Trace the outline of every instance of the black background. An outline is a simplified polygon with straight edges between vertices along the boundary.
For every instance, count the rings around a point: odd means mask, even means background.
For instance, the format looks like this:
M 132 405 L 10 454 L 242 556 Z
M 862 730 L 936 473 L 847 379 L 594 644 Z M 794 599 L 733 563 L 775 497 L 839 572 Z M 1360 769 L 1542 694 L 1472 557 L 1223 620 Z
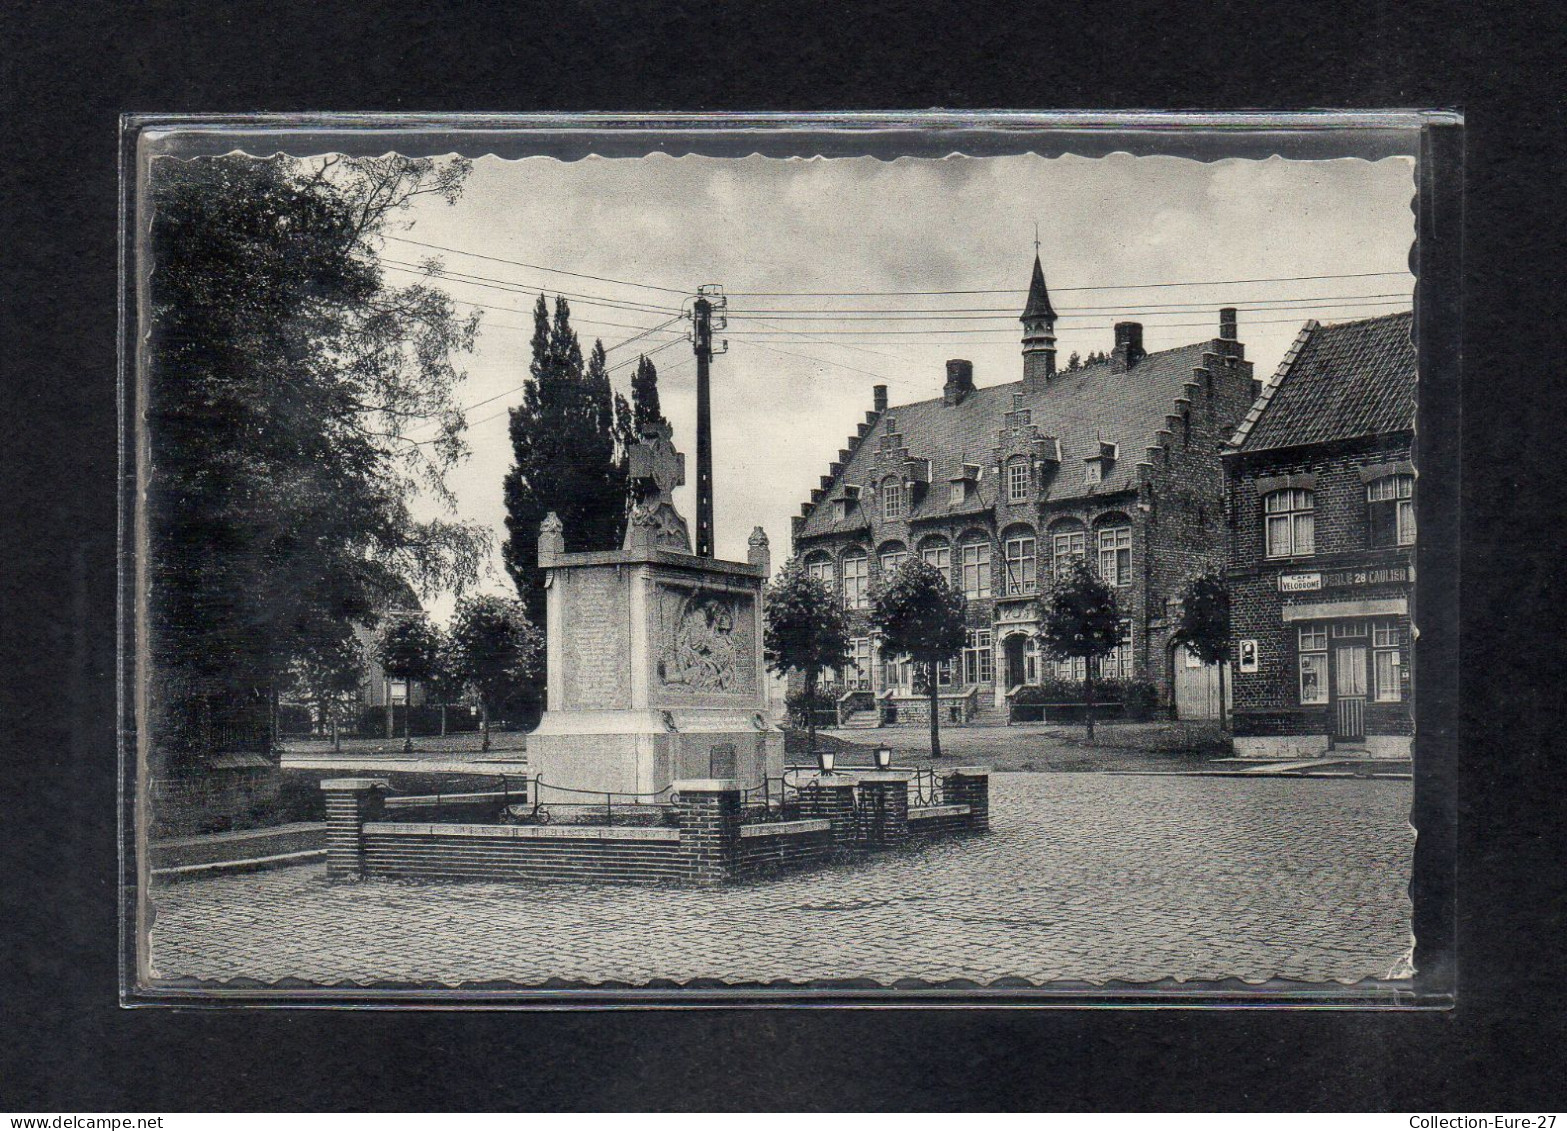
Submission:
M 1560 17 L 1509 6 L 1374 2 L 1321 9 L 1270 4 L 1007 6 L 624 3 L 466 5 L 271 3 L 13 4 L 3 11 L 5 291 L 0 292 L 4 541 L 0 617 L 8 663 L 0 683 L 4 972 L 0 1107 L 13 1111 L 660 1108 L 1055 1108 L 1524 1110 L 1562 1105 L 1567 1013 L 1562 1007 L 1562 645 L 1557 629 L 1563 395 Z M 116 1005 L 115 804 L 116 117 L 123 111 L 854 109 L 931 107 L 1068 109 L 1455 106 L 1467 112 L 1462 764 L 1459 770 L 1459 1007 L 1447 1013 L 1081 1011 L 504 1013 L 122 1010 Z

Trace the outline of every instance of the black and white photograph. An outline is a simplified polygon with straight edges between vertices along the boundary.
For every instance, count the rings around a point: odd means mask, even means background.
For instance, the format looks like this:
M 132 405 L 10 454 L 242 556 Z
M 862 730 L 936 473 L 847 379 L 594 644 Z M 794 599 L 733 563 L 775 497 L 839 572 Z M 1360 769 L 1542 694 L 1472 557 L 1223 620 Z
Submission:
M 295 129 L 286 148 L 235 125 L 194 153 L 176 123 L 138 135 L 125 237 L 130 254 L 128 605 L 128 992 L 157 1000 L 320 1001 L 637 994 L 664 1000 L 730 991 L 787 1002 L 823 992 L 947 1001 L 1137 992 L 1384 1005 L 1409 1001 L 1416 981 L 1414 789 L 1421 768 L 1421 489 L 1416 137 L 1349 158 L 1310 151 L 1203 157 L 1171 130 L 1168 146 L 953 147 L 936 155 L 682 148 L 503 154 L 413 139 L 372 153 Z

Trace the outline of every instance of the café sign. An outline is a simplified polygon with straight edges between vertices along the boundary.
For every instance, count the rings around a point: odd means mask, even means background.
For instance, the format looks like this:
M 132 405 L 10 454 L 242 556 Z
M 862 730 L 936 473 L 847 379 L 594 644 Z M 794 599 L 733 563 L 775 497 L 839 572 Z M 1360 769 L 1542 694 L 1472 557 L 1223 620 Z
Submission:
M 1407 583 L 1413 581 L 1413 570 L 1408 564 L 1383 567 L 1285 573 L 1281 573 L 1278 578 L 1279 591 L 1289 593 L 1371 586 L 1398 583 Z

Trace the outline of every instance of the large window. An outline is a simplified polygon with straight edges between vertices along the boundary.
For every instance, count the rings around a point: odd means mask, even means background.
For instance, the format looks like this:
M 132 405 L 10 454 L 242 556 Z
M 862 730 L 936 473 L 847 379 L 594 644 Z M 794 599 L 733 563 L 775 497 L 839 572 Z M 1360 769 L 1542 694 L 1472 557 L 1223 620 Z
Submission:
M 1014 457 L 1006 464 L 1006 481 L 1007 499 L 1009 503 L 1022 503 L 1028 501 L 1030 485 L 1030 470 L 1028 460 L 1024 457 Z
M 1086 679 L 1086 661 L 1081 657 L 1076 658 L 1054 661 L 1055 678 L 1065 681 L 1074 681 L 1081 682 Z
M 1086 553 L 1086 533 L 1081 530 L 1070 530 L 1056 533 L 1053 537 L 1053 572 L 1058 579 L 1063 573 L 1070 561 L 1075 558 L 1083 558 Z
M 880 555 L 880 567 L 883 574 L 892 574 L 907 561 L 910 555 L 902 543 L 892 543 L 882 548 Z
M 1098 532 L 1099 572 L 1106 583 L 1113 586 L 1126 586 L 1132 584 L 1131 557 L 1131 526 L 1116 526 L 1102 529 Z
M 1327 679 L 1327 629 L 1321 625 L 1301 626 L 1298 631 L 1299 691 L 1301 705 L 1326 704 L 1328 700 Z
M 1133 659 L 1131 637 L 1131 620 L 1124 620 L 1120 622 L 1121 642 L 1101 661 L 1100 670 L 1101 678 L 1126 680 L 1132 678 L 1133 666 Z
M 1008 595 L 1033 594 L 1037 589 L 1036 556 L 1036 538 L 1031 534 L 1018 533 L 1007 537 L 1004 543 L 1006 578 L 1005 590 Z
M 988 540 L 972 540 L 961 546 L 961 582 L 965 598 L 986 598 L 991 596 L 991 547 Z
M 951 549 L 946 543 L 937 543 L 927 545 L 921 548 L 920 553 L 922 560 L 927 564 L 940 571 L 944 579 L 951 585 Z
M 968 630 L 965 646 L 962 653 L 964 682 L 969 684 L 993 682 L 994 676 L 993 635 L 991 630 L 986 629 Z
M 1397 621 L 1379 621 L 1372 624 L 1373 671 L 1375 700 L 1379 702 L 1397 702 L 1402 698 L 1401 681 L 1401 668 L 1400 629 Z
M 1371 547 L 1384 547 L 1410 545 L 1415 542 L 1415 519 L 1413 499 L 1414 477 L 1410 475 L 1392 475 L 1374 480 L 1367 485 L 1368 540 Z
M 805 564 L 808 577 L 823 584 L 831 592 L 834 580 L 831 559 L 825 556 L 809 558 Z
M 844 672 L 844 683 L 847 690 L 871 690 L 871 654 L 872 641 L 867 637 L 851 638 L 847 667 Z
M 895 477 L 889 477 L 883 481 L 881 489 L 882 511 L 882 518 L 886 520 L 897 519 L 903 517 L 905 509 L 904 489 L 901 480 Z
M 1264 500 L 1266 555 L 1270 558 L 1284 558 L 1310 555 L 1314 553 L 1314 496 L 1311 490 L 1290 488 L 1269 493 Z
M 843 588 L 845 607 L 851 609 L 865 609 L 868 605 L 867 595 L 868 585 L 868 563 L 866 554 L 861 551 L 854 551 L 844 556 L 842 560 Z

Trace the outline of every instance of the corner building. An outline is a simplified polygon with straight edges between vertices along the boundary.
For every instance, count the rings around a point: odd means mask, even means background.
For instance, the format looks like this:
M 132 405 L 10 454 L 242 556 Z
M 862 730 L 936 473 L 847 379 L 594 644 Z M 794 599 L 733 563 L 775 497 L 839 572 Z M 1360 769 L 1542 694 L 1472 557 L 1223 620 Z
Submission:
M 1374 757 L 1409 757 L 1413 730 L 1412 609 L 1416 537 L 1413 450 L 1417 374 L 1411 312 L 1328 326 L 1308 321 L 1235 436 L 1225 457 L 1231 498 L 1229 577 L 1235 647 L 1234 733 L 1237 754 L 1259 757 L 1299 757 L 1351 751 Z
M 1037 598 L 1067 559 L 1086 557 L 1115 588 L 1126 620 L 1125 644 L 1102 665 L 1103 678 L 1150 681 L 1166 704 L 1200 701 L 1205 716 L 1217 669 L 1192 670 L 1171 646 L 1173 601 L 1188 576 L 1224 563 L 1224 486 L 1221 451 L 1258 393 L 1231 308 L 1220 311 L 1213 339 L 1154 353 L 1144 352 L 1140 323 L 1116 323 L 1113 349 L 1105 360 L 1066 371 L 1056 366 L 1055 312 L 1036 256 L 1023 325 L 1021 378 L 980 388 L 969 360 L 949 360 L 940 397 L 890 407 L 884 386 L 875 386 L 873 406 L 793 521 L 794 553 L 845 602 L 855 626 L 852 663 L 832 680 L 838 694 L 904 706 L 880 717 L 912 722 L 923 717 L 910 664 L 882 661 L 868 617 L 870 583 L 914 554 L 943 571 L 968 600 L 968 641 L 960 659 L 939 672 L 945 711 L 957 721 L 1005 707 L 1008 690 L 1050 678 L 1083 679 L 1082 664 L 1050 662 L 1037 648 Z M 1187 696 L 1183 684 L 1196 679 L 1203 695 Z

